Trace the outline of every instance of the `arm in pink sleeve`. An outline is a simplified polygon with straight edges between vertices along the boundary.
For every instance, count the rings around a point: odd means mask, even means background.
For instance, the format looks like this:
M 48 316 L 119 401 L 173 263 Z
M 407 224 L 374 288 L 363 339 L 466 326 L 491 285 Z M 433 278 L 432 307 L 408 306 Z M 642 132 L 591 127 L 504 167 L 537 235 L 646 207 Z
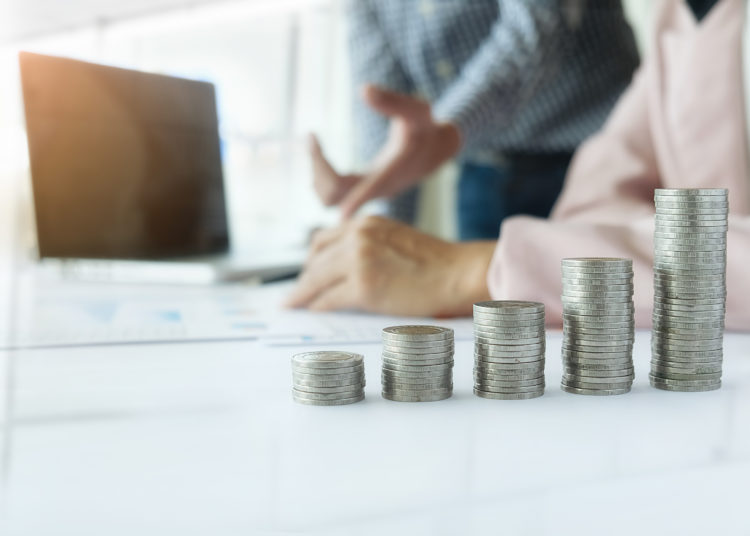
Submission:
M 561 285 L 560 260 L 565 257 L 588 256 L 611 256 L 634 258 L 637 314 L 639 325 L 648 325 L 652 291 L 650 282 L 653 235 L 653 190 L 658 184 L 657 166 L 649 128 L 647 92 L 648 64 L 643 64 L 634 82 L 622 98 L 602 131 L 590 139 L 579 149 L 570 168 L 563 191 L 550 220 L 514 216 L 503 223 L 500 237 L 488 274 L 488 288 L 495 299 L 530 299 L 546 303 L 548 324 L 561 325 Z

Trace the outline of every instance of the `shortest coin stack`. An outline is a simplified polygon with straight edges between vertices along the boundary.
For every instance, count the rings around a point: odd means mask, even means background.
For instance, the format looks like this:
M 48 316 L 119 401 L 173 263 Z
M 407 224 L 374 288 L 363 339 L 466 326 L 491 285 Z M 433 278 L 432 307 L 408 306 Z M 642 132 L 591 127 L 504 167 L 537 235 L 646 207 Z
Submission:
M 364 400 L 364 390 L 365 382 L 363 356 L 361 354 L 339 351 L 314 351 L 294 355 L 292 359 L 293 387 L 293 396 L 295 401 L 303 404 L 323 406 L 344 405 Z
M 544 394 L 545 384 L 544 368 L 545 364 L 545 309 L 543 303 L 519 301 L 487 301 L 474 304 L 475 363 L 474 372 L 474 394 L 483 398 L 501 400 L 516 400 L 536 398 Z
M 382 368 L 382 396 L 388 400 L 404 402 L 424 402 L 442 400 L 452 396 L 453 380 L 454 331 L 449 328 L 424 325 L 406 325 L 385 328 L 382 333 L 383 341 Z

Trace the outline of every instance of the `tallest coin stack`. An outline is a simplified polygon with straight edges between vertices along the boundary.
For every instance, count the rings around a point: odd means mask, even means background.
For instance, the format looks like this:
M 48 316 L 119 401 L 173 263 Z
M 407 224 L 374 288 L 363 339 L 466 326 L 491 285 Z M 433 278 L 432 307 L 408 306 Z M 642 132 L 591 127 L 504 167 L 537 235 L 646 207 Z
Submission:
M 655 194 L 656 220 L 654 240 L 654 304 L 652 338 L 651 385 L 659 389 L 675 391 L 706 391 L 718 389 L 721 385 L 723 338 L 726 292 L 726 242 L 728 207 L 728 193 L 726 189 L 656 189 Z

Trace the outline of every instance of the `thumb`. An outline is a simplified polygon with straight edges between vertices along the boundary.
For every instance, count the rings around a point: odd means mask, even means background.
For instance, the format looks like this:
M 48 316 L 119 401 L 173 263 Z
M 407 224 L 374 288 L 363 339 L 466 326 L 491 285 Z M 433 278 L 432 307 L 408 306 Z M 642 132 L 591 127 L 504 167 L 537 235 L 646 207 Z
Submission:
M 374 85 L 365 85 L 362 90 L 362 96 L 366 103 L 376 111 L 388 117 L 401 117 L 408 120 L 420 120 L 429 114 L 429 104 L 423 100 L 406 94 L 393 91 Z
M 319 141 L 316 135 L 311 133 L 308 137 L 308 149 L 316 173 L 322 172 L 328 175 L 335 175 L 336 172 L 325 157 Z

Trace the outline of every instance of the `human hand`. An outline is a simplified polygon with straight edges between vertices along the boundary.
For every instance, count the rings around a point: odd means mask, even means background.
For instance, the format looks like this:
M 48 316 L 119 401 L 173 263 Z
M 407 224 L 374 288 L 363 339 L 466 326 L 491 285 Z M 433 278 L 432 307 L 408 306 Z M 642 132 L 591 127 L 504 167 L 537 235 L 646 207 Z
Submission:
M 285 304 L 290 307 L 305 307 L 313 310 L 358 309 L 376 313 L 421 316 L 454 316 L 471 314 L 473 302 L 489 299 L 486 281 L 486 275 L 496 242 L 450 243 L 422 233 L 411 227 L 382 217 L 372 216 L 346 222 L 339 227 L 318 232 L 312 242 L 308 259 L 296 287 Z
M 339 175 L 325 158 L 316 139 L 311 137 L 310 150 L 313 162 L 315 190 L 326 205 L 340 204 L 343 219 L 348 219 L 366 202 L 375 198 L 392 196 L 415 184 L 458 153 L 461 144 L 459 131 L 454 124 L 437 122 L 432 116 L 430 104 L 424 100 L 370 85 L 363 89 L 363 98 L 371 108 L 390 119 L 388 138 L 373 162 L 370 171 L 365 174 Z
M 308 148 L 312 162 L 313 172 L 313 182 L 314 188 L 318 196 L 325 206 L 330 206 L 337 205 L 352 188 L 363 179 L 362 174 L 355 174 L 341 175 L 334 169 L 325 156 L 320 145 L 318 138 L 312 133 L 308 139 Z

